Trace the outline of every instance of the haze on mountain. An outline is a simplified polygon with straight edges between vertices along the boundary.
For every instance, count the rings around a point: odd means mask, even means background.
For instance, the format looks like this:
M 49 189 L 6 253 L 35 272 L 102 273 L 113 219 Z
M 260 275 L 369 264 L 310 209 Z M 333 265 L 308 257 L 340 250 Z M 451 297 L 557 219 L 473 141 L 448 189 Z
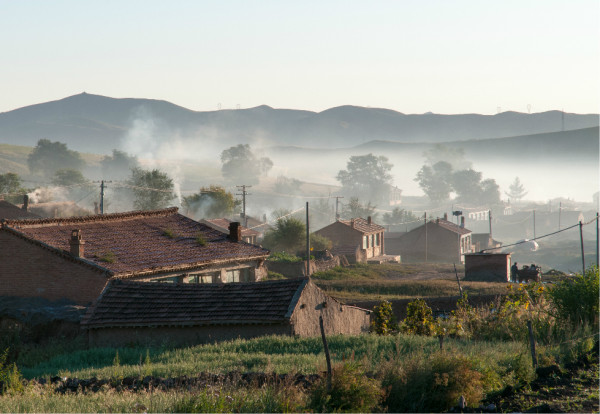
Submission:
M 0 141 L 4 143 L 32 146 L 41 138 L 60 141 L 79 151 L 108 153 L 114 148 L 121 148 L 128 133 L 142 122 L 151 125 L 152 133 L 159 139 L 167 140 L 174 135 L 188 139 L 210 141 L 224 147 L 246 143 L 264 146 L 295 146 L 319 148 L 349 148 L 375 140 L 399 143 L 430 143 L 474 140 L 548 133 L 559 131 L 598 127 L 599 119 L 597 114 L 574 114 L 557 111 L 529 114 L 514 112 L 505 112 L 494 115 L 462 114 L 458 115 L 424 114 L 405 114 L 387 109 L 343 106 L 317 112 L 271 108 L 265 105 L 247 109 L 231 109 L 203 112 L 193 111 L 166 101 L 134 98 L 119 99 L 83 93 L 59 100 L 24 107 L 0 114 Z

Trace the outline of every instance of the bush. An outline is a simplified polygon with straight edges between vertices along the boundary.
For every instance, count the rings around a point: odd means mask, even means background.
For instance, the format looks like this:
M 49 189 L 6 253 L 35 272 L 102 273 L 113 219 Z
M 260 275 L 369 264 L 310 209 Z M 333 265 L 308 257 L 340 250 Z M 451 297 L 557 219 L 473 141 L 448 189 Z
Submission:
M 364 370 L 357 362 L 347 362 L 334 368 L 331 383 L 331 391 L 327 392 L 327 379 L 324 378 L 314 386 L 309 397 L 309 407 L 316 412 L 373 412 L 378 406 L 382 397 L 382 391 L 380 381 L 366 377 Z
M 599 270 L 598 266 L 590 267 L 583 275 L 577 274 L 574 279 L 561 281 L 549 290 L 550 297 L 556 309 L 558 319 L 564 322 L 569 322 L 574 325 L 591 324 L 596 325 L 598 320 L 599 304 L 598 291 L 599 293 Z
M 423 299 L 418 299 L 407 304 L 407 315 L 400 327 L 400 332 L 418 335 L 432 335 L 435 331 L 435 322 L 433 317 L 431 308 L 426 303 Z
M 389 412 L 444 412 L 456 405 L 460 395 L 464 396 L 469 406 L 477 406 L 483 396 L 482 375 L 474 369 L 473 363 L 468 359 L 462 356 L 443 354 L 436 354 L 426 359 L 418 358 L 413 358 L 403 363 L 392 361 L 385 366 L 380 374 L 382 379 L 382 388 L 389 390 L 382 404 L 383 408 Z
M 393 311 L 391 302 L 385 300 L 379 303 L 381 304 L 375 306 L 373 310 L 373 319 L 371 323 L 371 331 L 379 335 L 387 335 L 392 333 L 398 329 L 398 325 Z
M 7 347 L 0 356 L 0 395 L 9 392 L 18 393 L 23 392 L 24 388 L 22 381 L 22 376 L 15 363 L 11 363 L 7 362 L 9 350 Z
M 301 262 L 302 260 L 301 258 L 293 254 L 291 254 L 284 252 L 272 252 L 269 257 L 267 261 L 276 262 L 281 262 L 292 263 Z

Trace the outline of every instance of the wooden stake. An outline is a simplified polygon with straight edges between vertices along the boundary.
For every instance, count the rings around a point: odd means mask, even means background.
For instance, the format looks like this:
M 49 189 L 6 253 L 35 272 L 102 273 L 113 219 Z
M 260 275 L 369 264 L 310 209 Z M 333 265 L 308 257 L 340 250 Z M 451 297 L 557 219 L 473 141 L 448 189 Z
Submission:
M 527 324 L 529 335 L 530 345 L 531 349 L 532 361 L 534 369 L 537 368 L 537 361 L 535 345 L 535 341 L 533 333 L 532 324 L 530 320 L 529 321 L 528 319 Z
M 585 273 L 586 268 L 585 265 L 584 246 L 582 228 L 582 223 L 580 220 L 579 224 L 580 236 L 581 249 L 582 265 L 582 275 L 586 274 Z
M 462 297 L 463 293 L 460 283 L 460 282 L 457 271 L 455 263 L 454 264 L 454 268 L 457 281 L 458 285 L 459 291 L 460 296 Z
M 319 316 L 319 321 L 322 339 L 324 347 L 325 357 L 326 355 L 327 371 L 327 391 L 330 392 L 331 390 L 331 384 L 332 372 L 330 355 L 327 340 L 325 335 L 323 319 L 322 315 Z

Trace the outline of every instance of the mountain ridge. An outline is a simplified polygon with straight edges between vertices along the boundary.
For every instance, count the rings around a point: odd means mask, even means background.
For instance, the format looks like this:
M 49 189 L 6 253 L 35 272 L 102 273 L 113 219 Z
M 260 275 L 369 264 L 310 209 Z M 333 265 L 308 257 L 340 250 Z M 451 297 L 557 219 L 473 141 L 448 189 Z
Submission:
M 153 134 L 157 140 L 167 140 L 173 135 L 193 140 L 210 140 L 218 142 L 225 148 L 240 143 L 267 143 L 273 145 L 295 145 L 328 148 L 350 147 L 377 140 L 407 143 L 435 143 L 509 137 L 555 132 L 561 129 L 572 130 L 599 126 L 598 114 L 564 114 L 558 110 L 532 114 L 509 111 L 494 115 L 468 114 L 447 115 L 441 114 L 405 114 L 389 109 L 344 105 L 317 112 L 302 110 L 272 108 L 266 105 L 243 109 L 230 109 L 214 111 L 194 111 L 167 101 L 141 98 L 115 98 L 84 93 L 53 101 L 31 105 L 0 113 L 0 143 L 34 146 L 42 138 L 64 142 L 71 148 L 81 151 L 108 153 L 114 148 L 121 149 L 128 136 L 141 122 L 146 122 L 147 134 Z

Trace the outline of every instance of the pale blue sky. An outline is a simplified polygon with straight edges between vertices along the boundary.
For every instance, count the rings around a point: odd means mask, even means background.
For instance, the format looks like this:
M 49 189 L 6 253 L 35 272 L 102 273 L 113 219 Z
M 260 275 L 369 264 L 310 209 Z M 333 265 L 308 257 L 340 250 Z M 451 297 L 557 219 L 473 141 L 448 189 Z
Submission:
M 265 104 L 275 107 L 318 111 L 345 104 L 388 108 L 407 113 L 496 113 L 498 108 L 526 112 L 529 103 L 533 112 L 556 109 L 580 113 L 599 113 L 600 96 L 600 4 L 597 0 L 485 1 L 307 1 L 296 2 L 278 1 L 22 1 L 0 0 L 0 112 L 85 92 L 115 97 L 161 98 L 194 110 L 215 110 L 220 102 L 222 108 L 249 107 Z

